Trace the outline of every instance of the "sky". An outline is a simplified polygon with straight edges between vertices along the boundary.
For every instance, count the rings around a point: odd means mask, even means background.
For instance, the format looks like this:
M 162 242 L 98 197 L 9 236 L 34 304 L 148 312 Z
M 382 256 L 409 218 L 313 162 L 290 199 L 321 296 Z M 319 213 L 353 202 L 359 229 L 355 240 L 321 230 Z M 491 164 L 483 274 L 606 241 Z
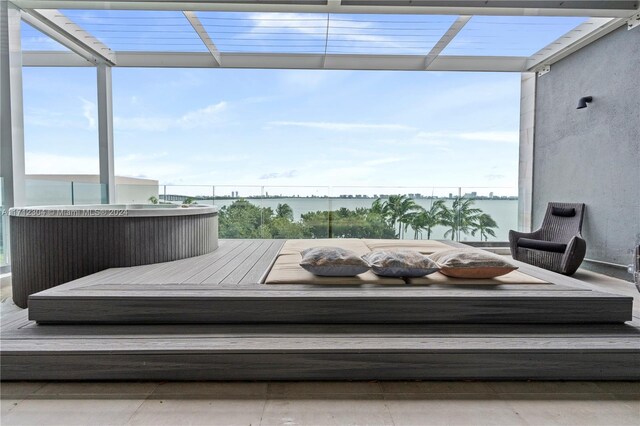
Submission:
M 194 69 L 145 69 L 113 68 L 113 89 L 115 165 L 116 175 L 152 178 L 168 185 L 251 185 L 272 187 L 272 193 L 285 186 L 348 186 L 356 188 L 367 186 L 430 187 L 505 187 L 512 196 L 517 185 L 520 74 L 512 73 Z M 24 68 L 23 73 L 25 120 L 26 168 L 28 174 L 98 174 L 96 90 L 96 71 L 91 68 Z M 245 48 L 253 50 L 347 49 L 339 37 L 349 37 L 352 48 L 367 54 L 369 49 L 399 51 L 395 43 L 404 40 L 395 21 L 349 22 L 349 15 L 336 23 L 334 45 L 321 46 L 302 44 L 316 41 L 315 17 L 304 23 L 299 16 L 281 15 L 274 21 L 258 13 L 244 17 L 229 13 L 220 18 L 202 16 L 213 39 L 219 36 L 221 50 L 238 50 L 237 43 L 251 43 Z M 102 36 L 102 41 L 119 50 L 154 49 L 156 41 L 150 42 L 147 33 L 180 19 L 172 14 L 159 16 L 139 33 L 129 33 L 125 22 L 141 22 L 134 12 L 122 12 L 97 19 L 94 12 L 69 12 L 73 19 Z M 530 34 L 514 45 L 523 52 L 512 53 L 514 44 L 503 44 L 514 18 L 501 23 L 486 17 L 466 27 L 475 41 L 493 27 L 494 42 L 475 47 L 463 32 L 451 46 L 451 54 L 493 54 L 498 47 L 506 50 L 502 54 L 530 54 L 548 42 Z M 24 24 L 23 50 L 59 48 Z M 189 39 L 183 42 L 182 21 L 164 43 L 176 42 L 175 50 L 198 51 L 203 47 Z M 552 39 L 579 23 L 575 20 L 553 21 L 554 34 L 547 28 L 544 36 Z M 444 31 L 455 17 L 432 17 L 431 31 Z M 278 38 L 278 48 L 265 44 L 264 37 Z M 423 38 L 428 45 L 438 35 Z M 117 34 L 135 37 L 134 42 Z M 229 28 L 236 33 L 225 36 Z M 416 50 L 416 44 L 404 49 Z

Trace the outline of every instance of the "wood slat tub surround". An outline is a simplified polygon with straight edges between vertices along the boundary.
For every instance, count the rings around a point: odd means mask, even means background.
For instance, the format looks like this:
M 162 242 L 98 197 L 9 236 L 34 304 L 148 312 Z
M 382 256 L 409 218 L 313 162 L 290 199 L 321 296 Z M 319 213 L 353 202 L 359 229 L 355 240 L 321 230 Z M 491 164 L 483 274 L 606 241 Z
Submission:
M 12 271 L 13 281 L 12 289 L 14 302 L 21 307 L 26 307 L 29 295 L 45 289 L 83 277 L 111 267 L 142 265 L 186 258 L 210 252 L 217 247 L 217 225 L 217 213 L 210 214 L 156 217 L 72 217 L 56 218 L 11 216 Z M 210 237 L 194 239 L 188 236 L 189 232 Z

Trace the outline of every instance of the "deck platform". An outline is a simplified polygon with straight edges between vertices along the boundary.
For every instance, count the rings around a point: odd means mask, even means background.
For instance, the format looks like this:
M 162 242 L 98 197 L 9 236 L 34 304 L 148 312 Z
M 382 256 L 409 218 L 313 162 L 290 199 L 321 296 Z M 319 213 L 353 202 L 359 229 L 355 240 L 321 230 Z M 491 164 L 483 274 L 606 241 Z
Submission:
M 22 312 L 2 325 L 2 360 L 0 371 L 3 380 L 414 380 L 475 379 L 496 380 L 640 380 L 640 322 L 616 324 L 514 325 L 498 324 L 308 325 L 185 325 L 37 325 Z
M 1 380 L 475 380 L 640 380 L 640 320 L 632 318 L 632 298 L 597 292 L 581 282 L 520 263 L 521 271 L 544 280 L 550 284 L 485 286 L 471 285 L 445 286 L 357 286 L 269 285 L 261 283 L 283 242 L 275 240 L 223 241 L 212 254 L 167 263 L 127 268 L 110 269 L 31 296 L 29 310 L 4 317 L 0 332 Z
M 632 298 L 595 291 L 580 281 L 517 262 L 520 271 L 545 281 L 550 284 L 522 284 L 491 286 L 466 284 L 456 285 L 347 286 L 260 284 L 285 241 L 281 240 L 221 240 L 219 248 L 213 253 L 178 261 L 124 268 L 113 268 L 29 296 L 29 318 L 42 324 L 151 324 L 220 323 L 341 324 L 370 323 L 486 323 L 522 324 L 545 323 L 620 323 L 632 319 Z

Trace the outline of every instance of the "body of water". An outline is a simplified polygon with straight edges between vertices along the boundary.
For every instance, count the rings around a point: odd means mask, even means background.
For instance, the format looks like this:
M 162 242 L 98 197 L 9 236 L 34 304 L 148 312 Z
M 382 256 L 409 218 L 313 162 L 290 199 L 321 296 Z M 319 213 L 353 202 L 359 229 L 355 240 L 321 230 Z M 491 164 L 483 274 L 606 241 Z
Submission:
M 359 208 L 370 208 L 375 199 L 369 198 L 320 198 L 292 197 L 290 198 L 278 198 L 248 199 L 246 200 L 260 207 L 270 207 L 275 211 L 278 204 L 287 204 L 292 208 L 295 220 L 299 220 L 302 214 L 314 211 L 321 211 L 338 210 L 343 207 L 352 210 Z M 507 241 L 509 229 L 517 229 L 517 222 L 518 200 L 491 200 L 479 199 L 474 201 L 473 207 L 479 208 L 485 213 L 489 214 L 495 220 L 499 227 L 493 231 L 497 234 L 495 238 L 490 237 L 489 240 L 500 241 Z M 231 204 L 237 199 L 217 199 L 212 202 L 211 200 L 198 200 L 198 204 L 213 204 L 220 208 Z M 443 239 L 447 228 L 437 227 L 431 235 L 431 239 Z M 413 199 L 417 204 L 425 208 L 429 209 L 434 200 L 428 199 Z M 474 236 L 461 234 L 460 241 L 480 241 L 479 235 Z M 410 227 L 405 234 L 404 239 L 414 239 L 414 232 Z M 447 205 L 451 206 L 453 200 L 446 200 Z M 424 234 L 422 238 L 427 238 Z

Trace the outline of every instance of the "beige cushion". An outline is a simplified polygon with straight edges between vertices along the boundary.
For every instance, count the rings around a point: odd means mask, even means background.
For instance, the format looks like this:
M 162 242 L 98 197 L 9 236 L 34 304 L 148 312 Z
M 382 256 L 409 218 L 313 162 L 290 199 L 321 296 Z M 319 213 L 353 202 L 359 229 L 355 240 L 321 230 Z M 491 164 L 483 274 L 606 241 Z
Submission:
M 318 276 L 338 276 L 345 277 L 354 276 L 365 272 L 370 269 L 368 263 L 357 254 L 355 252 L 338 247 L 315 247 L 306 249 L 301 252 L 302 258 L 300 265 L 302 268 Z
M 427 275 L 437 271 L 439 266 L 425 255 L 416 251 L 404 250 L 383 250 L 372 252 L 362 257 L 367 261 L 376 275 L 391 277 L 418 277 Z
M 436 252 L 429 256 L 432 260 L 436 262 L 440 268 L 440 273 L 451 277 L 476 279 L 496 277 L 507 274 L 517 269 L 517 267 L 513 265 L 500 256 L 485 251 L 474 249 L 460 249 L 452 249 Z
M 546 281 L 533 277 L 518 271 L 513 271 L 499 277 L 481 279 L 475 278 L 458 278 L 450 277 L 438 272 L 424 277 L 412 278 L 408 279 L 409 284 L 414 285 L 483 285 L 540 284 L 548 284 Z
M 287 240 L 280 251 L 280 255 L 298 254 L 303 250 L 315 247 L 338 247 L 353 251 L 360 256 L 364 255 L 370 251 L 366 244 L 361 239 L 298 239 L 294 240 Z
M 387 250 L 410 250 L 417 251 L 423 254 L 430 254 L 438 251 L 450 249 L 452 247 L 439 241 L 427 240 L 402 240 L 380 239 L 365 239 L 361 240 L 366 244 L 370 251 Z
M 265 281 L 266 284 L 303 284 L 326 285 L 360 285 L 364 284 L 385 285 L 405 285 L 404 280 L 397 278 L 380 277 L 369 271 L 353 277 L 325 277 L 317 276 L 305 270 L 299 265 L 302 259 L 300 252 L 295 254 L 280 255 L 274 264 Z

